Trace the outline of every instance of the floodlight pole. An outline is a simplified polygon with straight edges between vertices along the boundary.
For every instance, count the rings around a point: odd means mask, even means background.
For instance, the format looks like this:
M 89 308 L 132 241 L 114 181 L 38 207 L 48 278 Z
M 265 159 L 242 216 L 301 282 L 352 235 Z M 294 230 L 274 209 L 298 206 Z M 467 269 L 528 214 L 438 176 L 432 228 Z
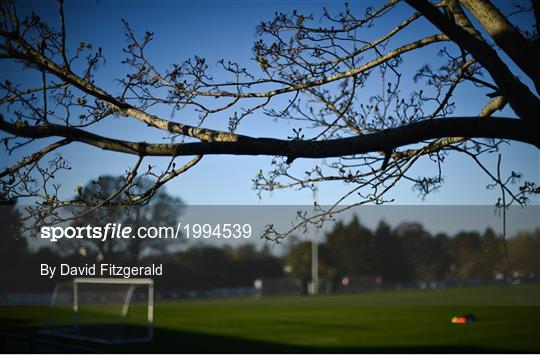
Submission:
M 148 337 L 150 341 L 152 341 L 154 337 L 154 287 L 153 280 L 148 286 Z
M 316 233 L 312 233 L 311 258 L 311 290 L 310 290 L 312 295 L 317 295 L 318 293 L 318 248 L 317 237 Z
M 73 290 L 73 310 L 75 325 L 75 329 L 79 328 L 80 319 L 79 310 L 79 294 L 78 296 L 79 286 L 76 277 L 73 281 L 73 286 L 72 284 Z
M 75 279 L 72 286 L 73 288 L 73 312 L 78 313 L 79 306 L 78 293 L 78 284 L 76 280 Z

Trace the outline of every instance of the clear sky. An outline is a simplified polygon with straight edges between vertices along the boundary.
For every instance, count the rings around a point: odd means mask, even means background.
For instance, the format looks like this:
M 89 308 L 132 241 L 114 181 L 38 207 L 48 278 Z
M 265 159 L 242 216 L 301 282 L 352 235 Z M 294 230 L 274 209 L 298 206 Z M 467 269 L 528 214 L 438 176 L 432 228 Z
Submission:
M 275 11 L 290 12 L 294 9 L 320 16 L 323 6 L 335 11 L 342 8 L 342 2 L 334 1 L 69 1 L 65 4 L 69 45 L 76 46 L 81 40 L 102 47 L 108 61 L 99 70 L 96 83 L 113 93 L 119 90 L 114 80 L 126 70 L 120 63 L 124 56 L 122 50 L 125 44 L 121 19 L 126 19 L 139 34 L 147 30 L 155 33 L 155 39 L 148 52 L 151 58 L 161 69 L 195 55 L 205 57 L 212 66 L 220 58 L 230 59 L 250 67 L 251 47 L 257 37 L 255 29 L 260 21 L 271 19 Z M 192 170 L 167 185 L 168 192 L 181 197 L 187 204 L 289 204 L 293 205 L 312 204 L 314 196 L 310 191 L 277 191 L 259 198 L 253 189 L 252 180 L 260 169 L 267 170 L 272 157 L 208 156 Z M 443 173 L 446 183 L 440 190 L 422 201 L 412 189 L 410 183 L 401 183 L 390 194 L 398 204 L 494 204 L 498 198 L 497 192 L 485 189 L 490 180 L 470 159 L 453 154 L 446 162 Z M 105 153 L 97 149 L 79 144 L 62 152 L 74 169 L 60 178 L 64 196 L 73 195 L 75 187 L 103 174 L 119 174 L 136 161 L 134 157 L 113 153 Z M 523 173 L 529 180 L 540 181 L 539 151 L 535 147 L 514 143 L 504 148 L 503 165 L 506 171 L 515 170 Z M 138 123 L 126 123 L 125 119 L 115 119 L 105 125 L 98 126 L 95 131 L 106 136 L 111 132 L 121 132 L 126 139 L 157 141 L 163 137 L 163 133 Z M 261 136 L 277 136 L 286 137 L 294 126 L 272 121 L 259 115 L 251 118 L 245 126 L 240 126 L 239 133 Z M 484 92 L 466 89 L 459 92 L 456 98 L 456 115 L 478 112 L 478 102 L 485 102 Z M 55 1 L 19 2 L 23 12 L 32 9 L 42 17 L 57 22 L 57 6 Z M 316 198 L 320 204 L 332 203 L 350 187 L 339 183 L 320 185 Z M 310 168 L 315 162 L 300 158 L 294 163 L 299 172 Z M 417 176 L 429 171 L 434 172 L 435 166 L 426 162 L 416 166 Z M 226 129 L 227 119 L 223 117 L 219 122 L 209 121 L 212 128 Z M 0 62 L 3 69 L 0 79 L 5 80 L 7 73 L 16 67 Z M 432 25 L 424 24 L 421 28 L 428 32 L 434 32 Z M 21 71 L 20 80 L 31 80 L 28 73 Z M 154 113 L 170 118 L 170 111 L 163 110 Z M 367 0 L 352 3 L 359 8 L 366 6 Z M 6 158 L 2 165 L 13 162 L 16 156 Z M 398 21 L 389 16 L 389 25 Z M 186 122 L 181 115 L 173 118 Z M 421 63 L 415 62 L 410 65 L 417 68 Z M 510 109 L 502 113 L 510 116 Z M 538 204 L 538 198 L 532 202 Z

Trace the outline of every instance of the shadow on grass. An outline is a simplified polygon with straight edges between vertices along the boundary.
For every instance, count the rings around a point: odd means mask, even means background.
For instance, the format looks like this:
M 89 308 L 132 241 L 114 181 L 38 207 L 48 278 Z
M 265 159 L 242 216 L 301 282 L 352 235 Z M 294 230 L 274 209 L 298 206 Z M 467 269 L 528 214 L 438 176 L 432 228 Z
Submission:
M 152 342 L 117 345 L 105 345 L 86 341 L 72 340 L 60 337 L 39 334 L 40 327 L 24 325 L 24 321 L 13 324 L 13 320 L 0 319 L 0 353 L 7 353 L 164 353 L 503 353 L 507 351 L 492 348 L 459 346 L 447 347 L 419 346 L 397 347 L 382 346 L 378 347 L 318 347 L 294 345 L 273 342 L 253 340 L 241 338 L 159 328 L 154 328 L 155 336 Z

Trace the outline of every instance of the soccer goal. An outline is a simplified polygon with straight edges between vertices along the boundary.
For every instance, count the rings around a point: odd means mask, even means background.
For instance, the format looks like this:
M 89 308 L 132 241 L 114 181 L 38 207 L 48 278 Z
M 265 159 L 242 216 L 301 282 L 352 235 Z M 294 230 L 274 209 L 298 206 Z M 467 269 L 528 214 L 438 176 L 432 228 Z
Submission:
M 75 278 L 70 282 L 60 283 L 55 286 L 51 299 L 47 321 L 40 333 L 107 344 L 119 344 L 137 342 L 144 342 L 153 340 L 153 325 L 154 285 L 152 279 L 144 278 L 118 279 L 110 278 Z

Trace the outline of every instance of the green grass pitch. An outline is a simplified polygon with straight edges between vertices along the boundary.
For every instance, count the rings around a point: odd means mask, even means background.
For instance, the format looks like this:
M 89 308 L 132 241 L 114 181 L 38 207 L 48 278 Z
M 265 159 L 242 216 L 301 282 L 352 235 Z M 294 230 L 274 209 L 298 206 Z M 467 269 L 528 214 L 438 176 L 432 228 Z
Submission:
M 308 297 L 247 298 L 202 300 L 182 300 L 175 302 L 157 302 L 155 309 L 155 340 L 150 343 L 108 346 L 77 342 L 78 344 L 109 352 L 211 352 L 215 353 L 244 352 L 540 352 L 540 285 L 515 285 L 505 289 L 499 286 L 442 289 L 426 291 L 412 290 L 375 292 L 363 294 Z M 0 311 L 1 331 L 29 335 L 36 334 L 46 317 L 47 309 L 42 307 L 1 307 Z M 478 321 L 466 325 L 450 324 L 451 316 L 469 312 L 475 313 Z

